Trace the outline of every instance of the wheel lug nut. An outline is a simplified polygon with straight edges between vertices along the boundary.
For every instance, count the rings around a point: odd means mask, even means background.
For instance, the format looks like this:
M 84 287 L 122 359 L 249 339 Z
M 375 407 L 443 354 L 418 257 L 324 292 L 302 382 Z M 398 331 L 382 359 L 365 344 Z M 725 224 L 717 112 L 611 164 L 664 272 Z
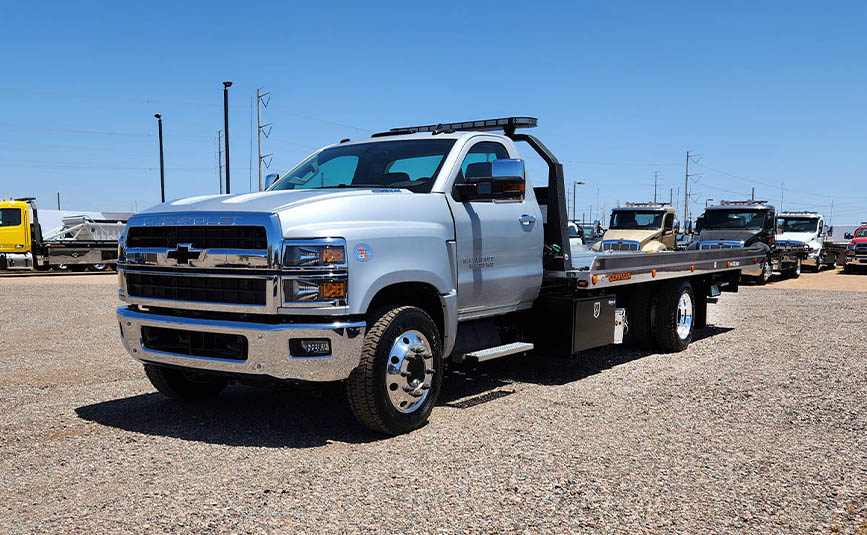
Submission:
M 432 375 L 435 374 L 435 370 L 431 369 L 426 369 L 425 373 L 428 375 Z

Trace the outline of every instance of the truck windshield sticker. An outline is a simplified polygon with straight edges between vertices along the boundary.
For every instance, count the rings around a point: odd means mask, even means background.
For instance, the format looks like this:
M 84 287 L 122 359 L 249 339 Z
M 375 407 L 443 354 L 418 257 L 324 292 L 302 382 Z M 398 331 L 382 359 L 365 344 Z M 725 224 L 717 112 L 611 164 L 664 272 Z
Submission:
M 353 254 L 355 259 L 360 262 L 365 262 L 369 261 L 372 257 L 372 248 L 368 244 L 364 243 L 357 243 L 353 249 Z

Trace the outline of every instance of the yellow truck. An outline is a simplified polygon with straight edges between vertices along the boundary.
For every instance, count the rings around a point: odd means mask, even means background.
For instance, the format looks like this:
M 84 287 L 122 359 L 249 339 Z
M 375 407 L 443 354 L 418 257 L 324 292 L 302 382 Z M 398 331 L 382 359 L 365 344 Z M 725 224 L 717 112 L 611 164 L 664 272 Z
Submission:
M 604 233 L 602 240 L 593 245 L 593 250 L 604 252 L 645 252 L 652 253 L 664 251 L 672 251 L 676 249 L 676 236 L 679 229 L 675 217 L 675 211 L 668 203 L 626 203 L 625 206 L 618 207 L 613 209 L 608 230 Z
M 88 269 L 100 271 L 115 267 L 117 259 L 117 241 L 126 225 L 126 219 L 96 219 L 87 215 L 73 215 L 62 218 L 62 224 L 44 237 L 39 220 L 34 198 L 29 197 L 9 200 L 0 200 L 0 270 L 43 270 L 54 269 L 80 271 Z

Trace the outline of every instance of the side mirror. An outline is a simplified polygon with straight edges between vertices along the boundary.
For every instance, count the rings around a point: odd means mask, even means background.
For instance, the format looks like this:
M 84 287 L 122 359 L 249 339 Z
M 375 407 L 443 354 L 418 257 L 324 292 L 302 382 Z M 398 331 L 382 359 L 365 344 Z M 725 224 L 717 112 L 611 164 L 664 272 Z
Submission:
M 684 233 L 688 234 L 692 234 L 693 230 L 693 224 L 692 220 L 687 220 L 685 224 Z
M 490 162 L 479 162 L 468 165 L 465 175 L 465 182 L 455 185 L 455 193 L 458 200 L 462 202 L 481 200 L 518 200 L 523 198 L 525 191 L 525 169 L 523 160 L 517 159 L 501 159 Z
M 673 224 L 673 231 L 675 234 L 680 233 L 680 222 L 677 220 L 675 220 Z
M 267 190 L 276 182 L 280 175 L 276 173 L 272 173 L 265 176 L 265 181 L 264 186 L 266 191 Z
M 845 233 L 844 235 L 844 239 L 853 239 L 853 234 L 851 233 Z

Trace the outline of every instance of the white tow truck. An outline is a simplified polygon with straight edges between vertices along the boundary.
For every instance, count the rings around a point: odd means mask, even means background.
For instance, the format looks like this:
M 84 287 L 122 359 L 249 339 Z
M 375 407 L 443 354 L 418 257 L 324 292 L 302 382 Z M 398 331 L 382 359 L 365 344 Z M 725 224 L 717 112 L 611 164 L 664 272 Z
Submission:
M 802 265 L 818 272 L 825 266 L 833 267 L 836 262 L 837 255 L 834 250 L 825 246 L 826 236 L 824 217 L 815 211 L 786 211 L 777 216 L 777 232 L 776 241 L 778 245 L 787 246 L 792 249 L 803 248 L 805 252 Z
M 125 303 L 117 312 L 123 343 L 161 393 L 183 400 L 201 400 L 218 394 L 230 381 L 343 381 L 353 413 L 364 426 L 386 434 L 406 433 L 424 424 L 437 401 L 447 361 L 481 361 L 530 352 L 568 356 L 590 348 L 627 341 L 664 351 L 682 351 L 705 324 L 708 299 L 724 291 L 737 291 L 741 269 L 762 262 L 766 251 L 749 248 L 618 255 L 571 251 L 567 226 L 562 165 L 536 137 L 518 131 L 536 126 L 534 117 L 508 118 L 397 128 L 357 141 L 345 141 L 317 151 L 259 193 L 192 197 L 159 205 L 131 218 L 119 245 L 119 296 Z M 521 144 L 538 154 L 548 165 L 547 184 L 532 188 L 517 148 Z

